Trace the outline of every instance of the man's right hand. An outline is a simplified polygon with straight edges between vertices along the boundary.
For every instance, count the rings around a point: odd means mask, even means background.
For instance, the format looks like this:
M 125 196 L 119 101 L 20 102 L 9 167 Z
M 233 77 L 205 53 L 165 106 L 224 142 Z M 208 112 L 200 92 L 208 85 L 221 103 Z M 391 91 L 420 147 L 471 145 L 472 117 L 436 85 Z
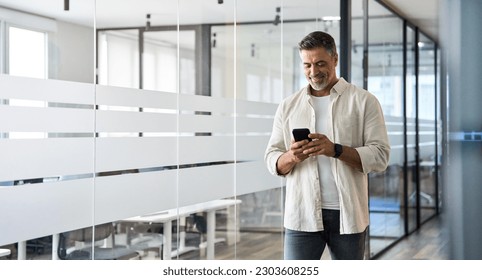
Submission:
M 283 175 L 287 174 L 299 163 L 310 157 L 302 152 L 306 149 L 304 146 L 310 142 L 307 140 L 303 140 L 298 142 L 292 141 L 289 151 L 285 152 L 284 154 L 280 156 L 277 162 L 277 168 L 278 174 Z
M 307 148 L 304 146 L 310 142 L 307 140 L 303 140 L 296 142 L 292 141 L 290 148 L 290 151 L 286 152 L 288 153 L 292 153 L 293 159 L 294 162 L 297 163 L 304 161 L 305 159 L 309 157 L 309 155 L 303 153 L 303 151 Z

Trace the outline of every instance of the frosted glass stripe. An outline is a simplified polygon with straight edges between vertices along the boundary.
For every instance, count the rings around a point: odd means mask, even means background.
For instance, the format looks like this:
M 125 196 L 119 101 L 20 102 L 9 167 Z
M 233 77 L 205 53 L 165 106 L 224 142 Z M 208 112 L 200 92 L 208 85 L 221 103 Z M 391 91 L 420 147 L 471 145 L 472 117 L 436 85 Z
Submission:
M 169 171 L 150 172 L 115 176 L 99 177 L 96 178 L 95 200 L 95 223 L 98 224 L 122 219 L 177 207 L 176 194 L 177 170 L 167 170 Z
M 389 115 L 385 115 L 384 118 L 386 122 L 402 122 L 403 124 L 403 117 L 401 116 L 395 116 Z
M 283 186 L 283 181 L 280 177 L 274 176 L 268 172 L 268 171 L 263 161 L 257 161 L 253 162 L 248 162 L 238 163 L 236 166 L 236 194 L 241 195 L 276 188 Z
M 422 131 L 432 131 L 432 132 L 434 131 L 436 126 L 435 125 L 434 123 L 427 123 L 425 124 L 420 124 L 419 126 L 419 130 Z
M 237 100 L 236 103 L 236 110 L 237 114 L 252 115 L 250 114 L 257 115 L 270 115 L 274 116 L 276 112 L 278 105 L 279 104 L 270 103 L 258 102 L 242 100 Z
M 199 111 L 215 113 L 225 113 L 230 114 L 234 113 L 234 103 L 233 99 L 213 97 L 209 96 L 193 95 L 181 94 L 179 97 L 180 106 L 180 110 L 193 111 Z
M 76 180 L 10 187 L 4 188 L 0 188 L 0 220 L 2 224 L 2 232 L 0 235 L 0 244 L 8 244 L 54 234 L 78 228 L 82 228 L 92 225 L 93 209 L 93 179 Z
M 435 120 L 433 119 L 419 119 L 419 122 L 422 124 L 429 124 L 433 125 L 435 124 Z
M 398 132 L 403 133 L 404 129 L 403 123 L 397 124 L 391 124 L 390 123 L 386 124 L 386 125 L 388 132 Z
M 32 108 L 8 106 L 0 106 L 0 120 L 9 120 L 0 122 L 0 132 L 73 132 L 94 132 L 94 110 L 57 108 Z
M 424 135 L 423 134 L 419 136 L 419 140 L 420 144 L 427 143 L 427 142 L 430 143 L 434 142 L 435 138 L 435 133 L 430 134 Z
M 236 126 L 237 132 L 240 133 L 247 133 L 252 132 L 263 133 L 261 132 L 267 133 L 265 132 L 271 133 L 272 129 L 273 119 L 265 118 L 255 118 L 239 117 L 235 120 L 237 121 Z
M 93 173 L 93 162 L 94 142 L 94 138 L 49 138 L 47 139 L 35 139 L 5 140 L 0 141 L 0 149 L 2 152 L 2 160 L 0 160 L 0 181 L 8 181 L 20 179 L 26 179 L 52 177 L 66 175 L 73 175 Z
M 205 132 L 234 133 L 234 118 L 232 117 L 219 116 L 207 115 L 179 115 L 179 131 L 183 133 L 184 132 Z
M 131 107 L 153 108 L 164 109 L 170 109 L 174 110 L 177 109 L 177 95 L 173 93 L 168 93 L 156 91 L 143 90 L 137 89 L 116 87 L 110 86 L 96 85 L 96 92 L 97 96 L 96 101 L 98 105 L 122 106 Z
M 96 143 L 96 172 L 100 172 L 120 170 L 128 170 L 140 168 L 145 168 L 177 165 L 177 141 L 176 137 L 134 137 L 130 138 L 97 138 Z
M 234 136 L 201 136 L 199 137 L 179 137 L 179 150 L 182 151 L 179 155 L 179 162 L 182 166 L 184 164 L 197 163 L 215 162 L 224 161 L 234 161 Z
M 236 143 L 237 145 L 236 150 L 237 160 L 241 161 L 252 160 L 263 160 L 266 147 L 270 137 L 269 135 L 265 136 L 238 136 Z
M 7 99 L 22 99 L 43 101 L 60 103 L 83 104 L 94 105 L 94 96 L 95 90 L 94 85 L 90 84 L 56 80 L 47 80 L 12 76 L 6 75 L 0 75 L 0 98 Z
M 420 149 L 420 159 L 423 160 L 427 160 L 431 161 L 434 159 L 435 149 L 435 143 L 431 143 L 433 144 L 428 144 L 425 146 L 421 146 Z
M 399 146 L 395 147 L 392 147 L 391 151 L 390 152 L 389 165 L 396 165 L 403 166 L 404 162 L 404 151 L 403 146 Z
M 389 140 L 390 146 L 394 146 L 403 145 L 404 143 L 404 139 L 403 134 L 398 134 L 394 135 L 389 133 Z
M 234 196 L 234 164 L 228 164 L 224 165 L 218 165 L 193 168 L 179 169 L 179 205 L 180 207 L 221 198 L 232 197 Z
M 97 132 L 173 132 L 177 132 L 177 115 L 173 114 L 139 112 L 119 111 L 101 111 L 96 112 L 96 126 Z
M 413 138 L 409 138 L 407 142 L 407 146 L 408 146 L 409 153 L 411 153 L 410 149 L 414 148 L 415 146 L 415 138 L 411 137 Z

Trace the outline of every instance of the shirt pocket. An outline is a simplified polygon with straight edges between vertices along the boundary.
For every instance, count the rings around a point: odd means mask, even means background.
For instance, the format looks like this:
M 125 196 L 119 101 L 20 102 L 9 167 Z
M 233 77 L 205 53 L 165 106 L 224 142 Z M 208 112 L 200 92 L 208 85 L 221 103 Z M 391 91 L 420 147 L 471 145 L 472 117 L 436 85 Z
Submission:
M 360 125 L 358 117 L 356 114 L 343 114 L 336 117 L 334 123 L 334 142 L 352 147 L 356 147 L 360 144 L 359 133 Z

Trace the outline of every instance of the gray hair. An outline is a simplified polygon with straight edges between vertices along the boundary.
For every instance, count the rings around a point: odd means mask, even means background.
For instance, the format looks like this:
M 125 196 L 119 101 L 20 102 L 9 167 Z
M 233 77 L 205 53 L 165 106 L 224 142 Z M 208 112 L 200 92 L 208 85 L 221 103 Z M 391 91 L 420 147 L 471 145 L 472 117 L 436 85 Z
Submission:
M 332 36 L 327 33 L 320 31 L 315 31 L 305 36 L 299 43 L 298 45 L 300 53 L 303 50 L 310 50 L 321 47 L 325 49 L 332 57 L 337 53 L 336 49 L 336 45 L 334 40 Z

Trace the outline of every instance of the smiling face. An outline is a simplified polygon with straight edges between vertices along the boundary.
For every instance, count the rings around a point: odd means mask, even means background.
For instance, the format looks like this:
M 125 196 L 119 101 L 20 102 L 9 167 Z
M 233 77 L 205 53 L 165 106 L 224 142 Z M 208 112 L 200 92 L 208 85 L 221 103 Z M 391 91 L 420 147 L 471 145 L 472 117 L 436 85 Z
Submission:
M 312 89 L 311 94 L 318 96 L 328 95 L 331 88 L 338 80 L 336 76 L 336 68 L 338 61 L 338 56 L 335 52 L 332 57 L 324 47 L 321 47 L 308 50 L 301 50 L 300 54 L 303 64 L 304 74 Z

